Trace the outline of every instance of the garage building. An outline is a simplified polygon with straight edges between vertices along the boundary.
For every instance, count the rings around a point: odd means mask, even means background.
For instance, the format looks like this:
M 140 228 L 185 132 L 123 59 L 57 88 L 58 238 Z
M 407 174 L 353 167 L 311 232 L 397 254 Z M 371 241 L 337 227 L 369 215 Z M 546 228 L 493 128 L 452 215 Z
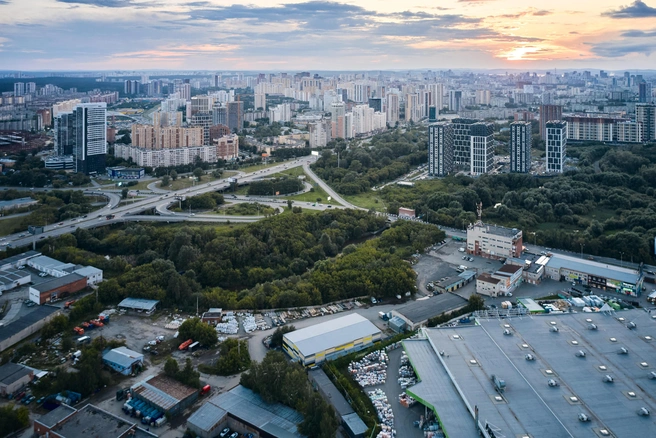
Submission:
M 381 331 L 367 319 L 356 313 L 348 315 L 283 335 L 283 348 L 292 358 L 297 360 L 305 366 L 313 366 L 349 353 L 367 348 L 381 339 Z
M 63 298 L 69 295 L 80 291 L 87 287 L 87 278 L 78 274 L 73 273 L 62 277 L 56 278 L 40 284 L 29 287 L 29 299 L 39 305 Z
M 412 331 L 422 326 L 426 326 L 429 319 L 445 314 L 451 313 L 464 307 L 468 304 L 467 299 L 452 293 L 446 293 L 431 298 L 415 301 L 396 309 L 391 312 L 393 316 L 397 316 L 404 320 L 408 329 Z

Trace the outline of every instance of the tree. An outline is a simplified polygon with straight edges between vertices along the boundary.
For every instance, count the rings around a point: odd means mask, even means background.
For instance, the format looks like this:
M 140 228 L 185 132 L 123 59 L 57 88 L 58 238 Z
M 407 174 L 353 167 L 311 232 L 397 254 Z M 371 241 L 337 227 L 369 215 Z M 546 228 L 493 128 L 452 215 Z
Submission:
M 170 175 L 170 177 L 173 181 L 177 180 L 178 176 L 178 174 L 175 170 L 171 170 Z
M 192 339 L 198 342 L 203 346 L 208 348 L 214 346 L 218 340 L 215 329 L 210 325 L 202 322 L 201 319 L 196 317 L 197 318 L 190 318 L 183 322 L 179 329 L 179 337 L 182 339 Z
M 295 331 L 296 329 L 294 325 L 286 325 L 277 328 L 274 332 L 271 337 L 270 348 L 274 349 L 277 348 L 281 348 L 283 343 L 283 336 L 288 333 Z
M 165 176 L 162 177 L 161 183 L 161 187 L 168 187 L 170 184 L 170 177 L 165 175 Z
M 166 375 L 170 377 L 175 378 L 179 372 L 179 366 L 177 360 L 171 357 L 169 357 L 166 362 L 165 364 L 164 371 Z
M 129 191 L 129 189 L 125 188 L 123 190 L 122 188 L 121 195 L 122 199 L 127 199 Z
M 472 311 L 481 310 L 485 307 L 485 305 L 483 297 L 477 294 L 473 294 L 469 297 L 468 301 Z
M 199 167 L 199 168 L 194 169 L 193 174 L 197 179 L 197 181 L 201 181 L 202 176 L 204 173 L 203 169 Z

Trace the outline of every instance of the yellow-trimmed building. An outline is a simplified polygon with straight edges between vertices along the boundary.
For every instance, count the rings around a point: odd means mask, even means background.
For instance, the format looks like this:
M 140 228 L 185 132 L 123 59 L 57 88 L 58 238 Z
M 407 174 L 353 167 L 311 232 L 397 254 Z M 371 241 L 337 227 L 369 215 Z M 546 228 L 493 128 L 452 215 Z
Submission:
M 356 313 L 348 315 L 289 333 L 283 335 L 283 348 L 288 355 L 305 366 L 313 366 L 349 353 L 367 348 L 381 339 L 381 332 L 372 322 Z

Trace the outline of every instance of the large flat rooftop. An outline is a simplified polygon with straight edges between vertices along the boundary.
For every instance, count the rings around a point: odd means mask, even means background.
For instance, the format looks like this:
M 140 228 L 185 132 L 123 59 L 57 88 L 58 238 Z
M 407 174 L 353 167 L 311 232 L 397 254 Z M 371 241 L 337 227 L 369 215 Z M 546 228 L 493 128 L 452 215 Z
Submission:
M 107 437 L 107 438 L 124 436 L 134 425 L 134 424 L 98 408 L 88 405 L 77 411 L 74 418 L 67 421 L 53 429 L 56 433 L 66 438 L 89 437 Z
M 548 268 L 559 269 L 563 268 L 603 278 L 607 278 L 624 282 L 634 285 L 638 283 L 642 275 L 636 270 L 620 267 L 613 265 L 598 262 L 560 254 L 553 254 L 546 265 Z
M 422 300 L 418 300 L 405 305 L 395 310 L 395 311 L 414 323 L 417 324 L 439 315 L 443 313 L 452 311 L 468 305 L 467 299 L 463 298 L 458 295 L 450 293 L 445 293 L 437 296 Z
M 656 426 L 652 418 L 636 414 L 643 407 L 656 413 L 656 381 L 649 378 L 649 373 L 656 370 L 656 319 L 642 310 L 630 310 L 615 314 L 587 313 L 549 315 L 500 320 L 478 320 L 479 325 L 424 330 L 426 341 L 405 341 L 404 346 L 422 382 L 407 390 L 434 407 L 450 437 L 471 436 L 452 424 L 475 424 L 471 412 L 476 405 L 480 422 L 507 437 L 523 436 L 542 437 L 624 437 L 653 436 Z M 497 393 L 491 379 L 492 374 L 504 380 L 507 386 L 503 394 Z M 577 417 L 581 412 L 588 416 L 590 422 L 580 422 Z M 630 331 L 626 326 L 631 321 L 636 323 L 636 329 Z M 613 383 L 603 382 L 605 375 L 613 376 Z M 549 379 L 555 380 L 560 386 L 548 386 Z M 469 408 L 465 410 L 456 406 L 456 400 Z M 627 349 L 628 354 L 619 354 L 621 348 Z M 531 354 L 534 360 L 526 360 L 526 354 Z M 596 330 L 589 328 L 591 323 L 597 326 Z M 602 430 L 608 431 L 611 435 L 603 435 Z

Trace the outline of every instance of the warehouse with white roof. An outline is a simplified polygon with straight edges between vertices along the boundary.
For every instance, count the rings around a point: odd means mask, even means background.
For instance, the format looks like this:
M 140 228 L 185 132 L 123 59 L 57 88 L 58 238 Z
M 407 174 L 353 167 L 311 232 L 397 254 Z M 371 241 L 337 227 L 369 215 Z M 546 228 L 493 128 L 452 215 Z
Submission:
M 353 313 L 345 316 L 289 333 L 283 335 L 283 348 L 287 354 L 305 366 L 313 366 L 349 353 L 367 348 L 381 339 L 381 332 L 374 324 L 357 313 Z

